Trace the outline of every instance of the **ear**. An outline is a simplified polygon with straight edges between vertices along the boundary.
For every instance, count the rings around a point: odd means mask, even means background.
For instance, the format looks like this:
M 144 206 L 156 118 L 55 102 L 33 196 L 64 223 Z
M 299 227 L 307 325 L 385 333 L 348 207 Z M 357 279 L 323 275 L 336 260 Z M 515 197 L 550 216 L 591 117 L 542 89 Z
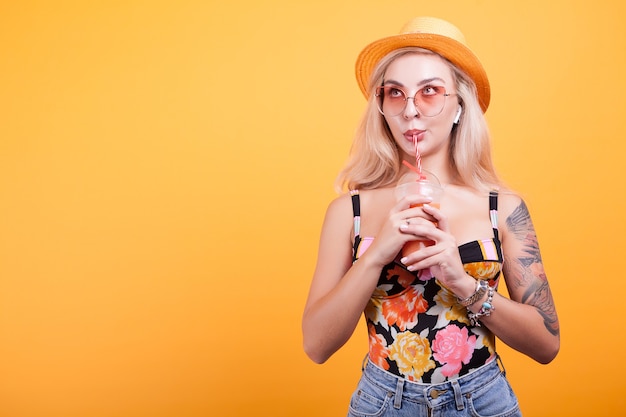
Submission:
M 461 113 L 462 115 L 462 107 L 459 105 L 455 118 L 453 123 L 456 124 L 458 124 L 460 119 Z

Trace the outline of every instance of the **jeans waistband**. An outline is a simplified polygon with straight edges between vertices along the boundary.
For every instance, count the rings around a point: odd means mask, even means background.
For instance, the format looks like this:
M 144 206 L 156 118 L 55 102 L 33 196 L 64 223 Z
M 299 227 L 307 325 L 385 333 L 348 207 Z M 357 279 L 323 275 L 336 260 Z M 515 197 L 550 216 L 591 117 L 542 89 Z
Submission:
M 400 402 L 405 398 L 417 402 L 425 403 L 432 407 L 454 400 L 458 406 L 462 406 L 462 397 L 480 388 L 505 372 L 499 356 L 496 355 L 490 362 L 471 372 L 458 378 L 444 382 L 431 384 L 416 383 L 397 376 L 378 367 L 368 360 L 363 369 L 363 377 L 368 378 L 370 382 L 390 392 L 395 394 L 395 406 L 399 407 Z

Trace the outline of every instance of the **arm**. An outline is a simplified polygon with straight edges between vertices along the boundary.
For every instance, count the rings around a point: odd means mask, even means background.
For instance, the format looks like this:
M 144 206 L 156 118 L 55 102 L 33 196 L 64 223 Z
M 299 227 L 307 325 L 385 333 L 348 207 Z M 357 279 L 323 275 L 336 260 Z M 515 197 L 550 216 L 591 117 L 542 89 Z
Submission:
M 548 363 L 554 359 L 560 347 L 559 332 L 559 324 L 553 299 L 544 270 L 536 233 L 527 208 L 523 200 L 515 196 L 502 194 L 502 212 L 506 218 L 504 227 L 501 227 L 504 260 L 503 271 L 510 299 L 497 294 L 493 303 L 497 310 L 489 317 L 485 317 L 482 322 L 506 344 L 541 363 Z M 480 308 L 480 302 L 471 307 L 474 312 Z
M 536 234 L 526 206 L 520 198 L 512 194 L 500 193 L 500 219 L 505 218 L 504 223 L 499 225 L 504 256 L 503 271 L 510 299 L 496 293 L 491 303 L 495 308 L 493 314 L 480 318 L 481 323 L 491 331 L 506 344 L 541 363 L 547 363 L 554 359 L 560 347 L 558 318 L 543 266 Z M 457 244 L 449 229 L 447 219 L 439 209 L 425 206 L 424 211 L 436 218 L 440 229 L 425 227 L 424 223 L 403 227 L 406 233 L 412 233 L 436 241 L 436 245 L 426 248 L 403 259 L 409 269 L 433 268 L 438 279 L 458 297 L 464 299 L 471 295 L 476 287 L 476 280 L 465 273 L 459 255 Z M 487 295 L 468 307 L 471 311 L 478 312 Z
M 365 256 L 353 265 L 351 235 L 353 219 L 349 196 L 343 196 L 332 202 L 327 211 L 322 229 L 317 263 L 303 315 L 302 326 L 305 353 L 316 363 L 323 363 L 349 339 L 357 325 L 361 315 L 375 287 L 380 270 L 369 264 Z
M 368 302 L 377 284 L 382 268 L 388 263 L 392 261 L 402 246 L 410 237 L 400 231 L 400 225 L 411 211 L 404 212 L 409 206 L 410 201 L 402 201 L 391 210 L 389 217 L 377 234 L 374 242 L 356 263 L 352 264 L 352 237 L 353 221 L 350 195 L 345 195 L 333 201 L 328 208 L 322 229 L 317 263 L 303 315 L 302 324 L 304 350 L 315 363 L 323 363 L 345 343 L 353 333 Z

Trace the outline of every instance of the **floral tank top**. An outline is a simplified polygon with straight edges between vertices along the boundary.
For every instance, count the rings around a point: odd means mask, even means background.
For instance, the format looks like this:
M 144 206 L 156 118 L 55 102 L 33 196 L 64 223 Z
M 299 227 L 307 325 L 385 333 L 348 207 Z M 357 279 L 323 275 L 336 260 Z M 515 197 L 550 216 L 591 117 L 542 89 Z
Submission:
M 369 360 L 381 368 L 407 380 L 420 383 L 438 383 L 459 377 L 487 363 L 495 353 L 495 337 L 485 326 L 475 327 L 470 325 L 466 308 L 458 304 L 456 295 L 442 287 L 428 269 L 410 272 L 399 260 L 400 254 L 394 261 L 383 268 L 376 288 L 364 311 L 369 337 Z M 497 192 L 491 192 L 489 198 L 489 213 L 494 235 L 491 239 L 476 240 L 459 246 L 459 253 L 467 273 L 477 279 L 487 280 L 490 286 L 497 288 L 503 260 L 497 225 Z M 374 239 L 360 236 L 360 203 L 358 191 L 351 191 L 354 216 L 354 235 L 353 261 L 357 261 Z

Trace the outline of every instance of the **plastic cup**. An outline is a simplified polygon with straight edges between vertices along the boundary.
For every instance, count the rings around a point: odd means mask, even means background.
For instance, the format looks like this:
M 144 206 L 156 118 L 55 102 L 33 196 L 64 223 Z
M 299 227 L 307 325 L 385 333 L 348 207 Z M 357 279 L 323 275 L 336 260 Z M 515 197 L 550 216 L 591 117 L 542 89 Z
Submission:
M 419 195 L 429 197 L 433 200 L 429 204 L 435 207 L 440 208 L 442 194 L 443 190 L 437 177 L 428 171 L 422 170 L 422 176 L 412 172 L 403 176 L 396 187 L 394 193 L 397 201 L 409 195 Z M 414 252 L 427 246 L 431 246 L 435 243 L 430 240 L 414 240 L 406 243 L 402 249 L 402 257 Z M 424 204 L 412 204 L 411 207 L 419 207 Z

